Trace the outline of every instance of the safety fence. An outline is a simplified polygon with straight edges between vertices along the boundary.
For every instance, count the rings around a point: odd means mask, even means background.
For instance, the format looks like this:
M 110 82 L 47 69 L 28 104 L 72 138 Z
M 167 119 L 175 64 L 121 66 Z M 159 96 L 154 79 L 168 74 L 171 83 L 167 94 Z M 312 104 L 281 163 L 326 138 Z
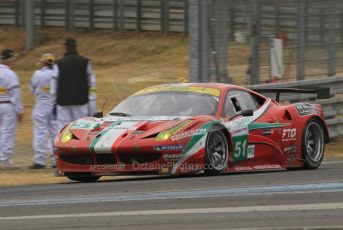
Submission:
M 192 81 L 213 81 L 255 84 L 269 81 L 274 77 L 270 68 L 272 55 L 270 49 L 273 45 L 270 39 L 279 38 L 283 41 L 282 63 L 278 63 L 282 74 L 280 81 L 309 79 L 325 75 L 329 77 L 343 74 L 343 0 L 200 0 L 52 0 L 0 0 L 0 25 L 8 25 L 25 26 L 25 13 L 29 1 L 34 1 L 34 24 L 39 27 L 52 26 L 63 27 L 68 31 L 83 29 L 89 30 L 98 29 L 112 29 L 116 31 L 131 30 L 142 31 L 140 30 L 161 31 L 162 35 L 172 32 L 181 32 L 189 35 L 190 41 L 190 71 Z M 192 71 L 197 68 L 203 68 L 199 71 Z M 209 76 L 201 77 L 201 73 Z M 203 30 L 193 29 L 197 27 Z
M 67 31 L 72 31 L 78 28 L 91 30 L 96 29 L 131 30 L 135 30 L 139 31 L 143 30 L 160 31 L 164 34 L 171 32 L 182 32 L 187 33 L 187 11 L 188 4 L 187 0 L 34 0 L 34 14 L 36 26 L 50 26 L 65 27 Z M 8 25 L 25 26 L 25 0 L 0 0 L 0 25 Z
M 330 77 L 343 74 L 343 1 L 338 0 L 212 0 L 190 0 L 189 24 L 191 75 L 192 81 L 214 81 L 253 84 L 274 81 L 289 81 L 315 78 L 325 76 Z M 279 43 L 282 49 L 275 49 L 275 38 Z M 273 74 L 273 63 L 278 74 Z
M 310 80 L 306 80 L 291 82 L 280 83 L 276 83 L 264 85 L 256 85 L 248 87 L 253 90 L 271 88 L 294 88 L 307 89 L 326 88 L 330 88 L 331 98 L 327 99 L 316 99 L 316 95 L 312 94 L 296 94 L 298 95 L 290 94 L 281 94 L 280 101 L 285 102 L 290 102 L 307 101 L 311 103 L 317 104 L 321 104 L 324 109 L 324 113 L 327 125 L 329 129 L 329 134 L 331 138 L 343 136 L 343 77 L 332 77 L 328 78 Z M 265 95 L 273 98 L 273 95 L 269 94 Z

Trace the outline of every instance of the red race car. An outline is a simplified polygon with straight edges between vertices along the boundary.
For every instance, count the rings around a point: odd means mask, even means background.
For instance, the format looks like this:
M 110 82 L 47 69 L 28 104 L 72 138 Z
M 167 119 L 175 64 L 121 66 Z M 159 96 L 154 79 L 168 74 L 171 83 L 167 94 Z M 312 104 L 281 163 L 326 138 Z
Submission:
M 54 151 L 57 161 L 57 172 L 61 175 L 77 181 L 87 182 L 96 181 L 102 176 L 124 174 L 163 174 L 176 175 L 203 172 L 211 174 L 244 171 L 275 170 L 295 168 L 315 169 L 321 164 L 324 153 L 324 145 L 330 140 L 324 118 L 322 106 L 315 104 L 301 103 L 280 105 L 277 101 L 281 92 L 316 93 L 312 90 L 284 89 L 265 89 L 277 93 L 277 100 L 270 99 L 254 91 L 239 86 L 216 83 L 183 83 L 181 84 L 170 84 L 151 87 L 141 90 L 123 101 L 104 117 L 88 117 L 77 120 L 65 126 L 55 140 Z M 329 93 L 324 90 L 319 90 L 319 97 Z

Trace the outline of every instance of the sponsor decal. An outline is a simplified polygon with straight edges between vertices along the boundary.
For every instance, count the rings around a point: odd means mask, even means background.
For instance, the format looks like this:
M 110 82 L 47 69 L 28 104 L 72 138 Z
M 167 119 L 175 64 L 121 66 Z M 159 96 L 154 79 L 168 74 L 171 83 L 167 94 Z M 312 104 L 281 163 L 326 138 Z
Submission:
M 248 127 L 250 131 L 253 130 L 261 129 L 265 130 L 269 130 L 278 128 L 286 126 L 288 124 L 278 123 L 250 123 L 248 126 Z
M 99 134 L 100 131 L 93 131 L 89 132 L 89 135 L 95 135 Z
M 279 165 L 275 164 L 268 164 L 264 165 L 261 165 L 253 166 L 253 169 L 257 170 L 272 169 L 278 169 L 283 168 Z
M 171 137 L 171 140 L 174 141 L 189 137 L 198 135 L 202 135 L 206 134 L 207 130 L 203 128 L 198 129 L 192 130 L 177 134 Z
M 89 166 L 89 170 L 124 170 L 125 166 L 125 164 L 121 163 L 117 163 L 119 164 L 114 164 L 98 165 L 91 165 Z
M 154 149 L 156 151 L 165 151 L 165 150 L 169 151 L 178 150 L 182 150 L 183 146 L 179 145 L 173 145 L 169 146 L 154 146 L 153 150 Z
M 296 146 L 289 146 L 285 148 L 284 147 L 284 152 L 286 155 L 286 161 L 289 162 L 293 162 L 296 158 Z
M 291 128 L 293 129 L 285 129 L 283 130 L 282 139 L 283 142 L 295 141 L 296 139 L 296 128 Z
M 140 130 L 136 130 L 131 133 L 133 134 L 143 134 L 145 132 Z
M 267 136 L 269 136 L 273 134 L 273 131 L 269 129 L 266 129 L 262 131 L 262 135 Z
M 292 162 L 296 159 L 295 154 L 291 154 L 293 155 L 288 155 L 286 161 L 288 162 Z
M 236 166 L 233 168 L 237 171 L 243 171 L 258 170 L 275 169 L 281 169 L 282 167 L 280 165 L 276 164 L 268 164 L 264 165 L 248 166 Z
M 296 109 L 298 112 L 300 116 L 305 116 L 313 114 L 319 115 L 320 113 L 318 109 L 315 105 L 306 103 L 299 103 L 295 104 Z
M 181 157 L 181 155 L 179 154 L 164 154 L 163 157 L 165 160 L 179 160 Z
M 247 135 L 249 131 L 248 126 L 244 125 L 246 126 L 242 126 L 234 127 L 230 130 L 232 134 L 233 137 Z
M 127 130 L 132 129 L 132 127 L 126 126 L 116 126 L 112 128 L 115 129 L 120 129 Z
M 237 171 L 246 171 L 253 170 L 253 168 L 249 166 L 236 166 L 233 168 Z
M 254 120 L 250 117 L 242 117 L 238 119 L 234 121 L 233 120 L 232 127 L 243 126 L 248 124 Z
M 291 146 L 284 148 L 284 153 L 288 154 L 287 153 L 289 154 L 290 153 L 296 153 L 296 146 Z
M 255 146 L 256 145 L 248 145 L 247 152 L 247 158 L 254 158 Z

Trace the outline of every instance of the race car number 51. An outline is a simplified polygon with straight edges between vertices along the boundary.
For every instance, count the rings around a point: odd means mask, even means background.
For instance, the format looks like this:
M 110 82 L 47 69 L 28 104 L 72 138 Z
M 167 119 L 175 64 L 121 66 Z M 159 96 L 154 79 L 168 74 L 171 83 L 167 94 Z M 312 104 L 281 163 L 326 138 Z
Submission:
M 247 158 L 246 154 L 247 150 L 247 140 L 242 140 L 244 141 L 239 141 L 235 142 L 234 155 L 234 160 L 243 160 Z

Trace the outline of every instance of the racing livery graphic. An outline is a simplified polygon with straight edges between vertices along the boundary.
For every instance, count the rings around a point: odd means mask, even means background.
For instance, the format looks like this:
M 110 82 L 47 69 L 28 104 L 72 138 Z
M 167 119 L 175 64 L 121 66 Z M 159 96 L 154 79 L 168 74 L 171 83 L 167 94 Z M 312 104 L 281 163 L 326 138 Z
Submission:
M 129 97 L 120 103 L 104 117 L 85 117 L 66 125 L 55 139 L 54 151 L 57 161 L 57 171 L 59 175 L 78 181 L 89 182 L 98 180 L 101 176 L 127 174 L 159 174 L 176 175 L 202 172 L 212 174 L 242 171 L 275 170 L 294 168 L 305 168 L 314 169 L 320 166 L 324 153 L 324 146 L 329 140 L 322 107 L 318 105 L 304 103 L 281 105 L 275 100 L 266 97 L 254 91 L 239 86 L 216 83 L 183 83 L 181 84 L 170 84 L 151 87 L 142 90 Z

